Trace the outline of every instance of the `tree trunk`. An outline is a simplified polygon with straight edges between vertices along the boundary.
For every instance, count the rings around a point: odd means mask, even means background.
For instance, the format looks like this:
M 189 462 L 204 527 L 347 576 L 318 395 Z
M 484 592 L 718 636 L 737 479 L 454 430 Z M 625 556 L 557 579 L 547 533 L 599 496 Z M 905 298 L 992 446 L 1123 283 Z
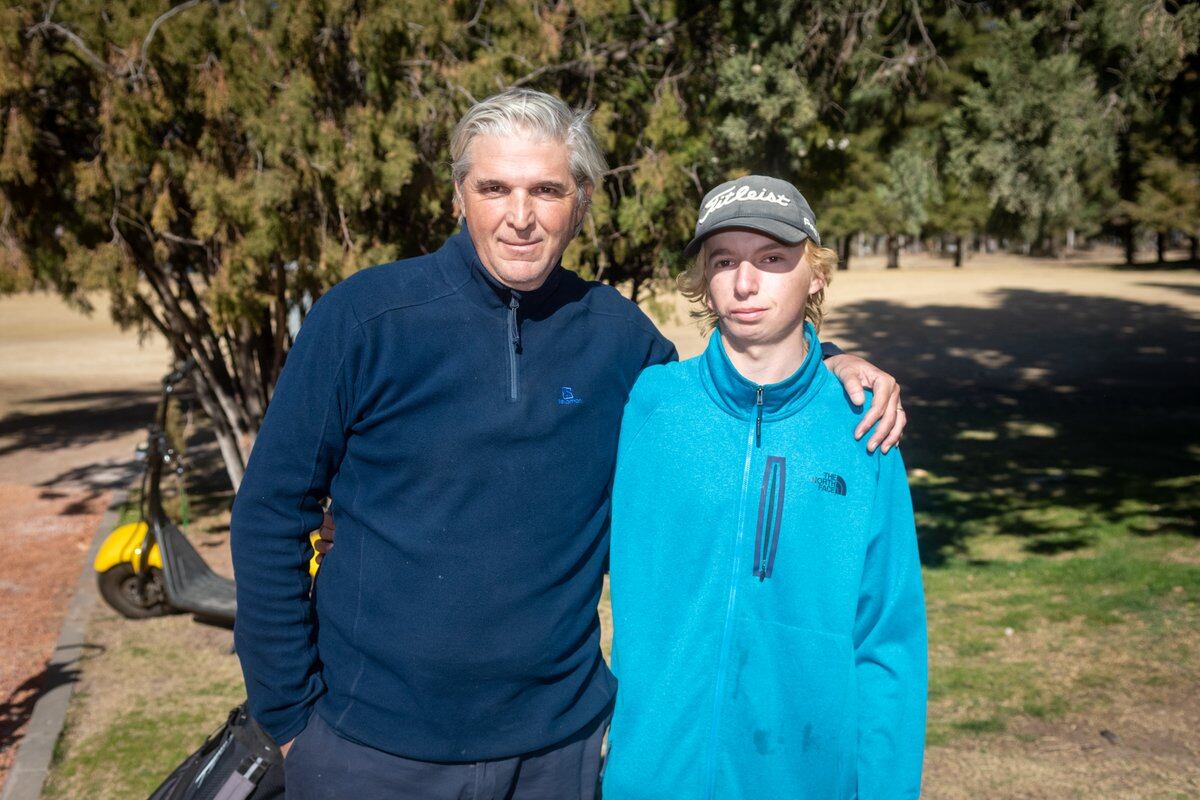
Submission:
M 895 269 L 899 268 L 900 245 L 900 236 L 890 233 L 887 237 L 887 260 L 886 269 Z
M 1075 249 L 1076 239 L 1076 232 L 1073 227 L 1068 229 L 1066 235 L 1066 243 L 1065 247 L 1068 254 L 1073 253 Z
M 1132 266 L 1135 262 L 1136 249 L 1135 234 L 1135 228 L 1134 223 L 1130 222 L 1122 226 L 1122 236 L 1124 243 L 1125 264 Z
M 954 239 L 955 246 L 954 261 L 954 267 L 961 268 L 963 263 L 963 247 L 964 241 L 962 236 L 956 236 Z
M 841 238 L 839 244 L 839 250 L 840 248 L 838 267 L 839 270 L 848 270 L 851 254 L 851 248 L 852 236 L 848 235 Z
M 1165 255 L 1167 235 L 1165 231 L 1158 231 L 1156 234 L 1156 256 L 1158 264 L 1163 264 L 1165 261 Z
M 1189 260 L 1195 263 L 1198 259 L 1198 249 L 1200 249 L 1200 237 L 1193 235 L 1189 237 Z

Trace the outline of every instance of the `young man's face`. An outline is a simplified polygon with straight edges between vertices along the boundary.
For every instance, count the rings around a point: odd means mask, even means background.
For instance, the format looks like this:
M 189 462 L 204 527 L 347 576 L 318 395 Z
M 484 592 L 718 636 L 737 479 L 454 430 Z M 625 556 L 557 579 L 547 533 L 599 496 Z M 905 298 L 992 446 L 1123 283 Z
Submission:
M 470 143 L 470 168 L 459 188 L 459 199 L 471 238 L 483 265 L 497 280 L 513 289 L 528 291 L 539 287 L 559 260 L 571 239 L 583 210 L 578 200 L 577 185 L 569 168 L 569 152 L 565 142 L 537 141 L 523 137 L 499 137 L 480 135 Z
M 761 233 L 735 229 L 715 233 L 703 245 L 704 266 L 709 286 L 709 307 L 718 315 L 722 334 L 736 345 L 759 345 L 776 343 L 798 335 L 803 325 L 805 309 L 809 296 L 824 288 L 824 280 L 813 272 L 805 255 L 805 244 L 785 245 Z

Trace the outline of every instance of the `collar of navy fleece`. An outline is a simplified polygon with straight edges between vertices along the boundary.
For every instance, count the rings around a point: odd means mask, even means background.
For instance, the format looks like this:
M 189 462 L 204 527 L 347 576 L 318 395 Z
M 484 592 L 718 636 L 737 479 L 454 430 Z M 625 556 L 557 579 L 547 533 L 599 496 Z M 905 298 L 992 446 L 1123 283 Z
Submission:
M 726 412 L 738 418 L 748 419 L 755 416 L 759 385 L 748 380 L 739 373 L 727 355 L 720 330 L 714 329 L 700 363 L 700 373 L 703 385 L 714 402 Z M 793 415 L 806 405 L 818 392 L 829 374 L 822 363 L 820 342 L 811 323 L 805 322 L 804 331 L 808 346 L 804 361 L 792 375 L 780 382 L 763 385 L 763 419 L 779 419 Z
M 542 306 L 554 293 L 560 282 L 563 271 L 561 263 L 556 265 L 541 286 L 531 291 L 519 291 L 506 286 L 495 279 L 482 264 L 464 223 L 459 232 L 450 237 L 441 249 L 444 268 L 451 283 L 474 301 L 489 309 L 508 310 L 511 298 L 516 297 L 521 314 L 525 315 Z

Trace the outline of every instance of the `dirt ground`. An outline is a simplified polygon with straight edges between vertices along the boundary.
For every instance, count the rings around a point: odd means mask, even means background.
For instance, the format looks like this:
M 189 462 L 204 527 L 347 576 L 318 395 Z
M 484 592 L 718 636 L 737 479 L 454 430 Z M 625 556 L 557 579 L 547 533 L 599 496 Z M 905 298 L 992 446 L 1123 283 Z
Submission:
M 1200 386 L 1195 344 L 1200 328 L 1200 271 L 1113 268 L 1115 250 L 1063 262 L 980 255 L 958 271 L 941 260 L 904 254 L 901 271 L 884 271 L 878 258 L 855 259 L 850 271 L 838 273 L 828 294 L 829 316 L 823 337 L 871 357 L 917 391 L 908 403 L 914 427 L 922 425 L 922 411 L 947 400 L 920 392 L 932 382 L 972 398 L 983 381 L 1019 381 L 1057 393 L 1104 396 L 1115 381 L 1132 380 L 1152 392 L 1192 392 Z M 10 526 L 23 533 L 8 540 L 30 556 L 11 555 L 0 564 L 0 596 L 6 607 L 0 656 L 0 770 L 6 765 L 56 633 L 68 590 L 80 568 L 82 551 L 112 488 L 126 479 L 129 456 L 153 407 L 157 379 L 168 360 L 161 340 L 140 349 L 134 337 L 113 330 L 102 308 L 88 321 L 44 295 L 0 299 L 0 502 L 8 502 Z M 1200 777 L 1182 767 L 1198 754 L 1196 736 L 1179 752 L 1133 738 L 1104 750 L 1069 716 L 1008 738 L 975 740 L 928 749 L 926 795 L 933 798 L 1154 797 L 1188 796 Z M 1131 696 L 1106 724 L 1123 731 L 1194 731 L 1200 716 L 1200 695 L 1184 690 L 1170 698 Z M 661 325 L 686 357 L 697 354 L 705 344 L 680 303 L 672 301 L 675 314 Z M 124 622 L 109 615 L 98 621 L 97 637 L 118 642 Z M 1182 357 L 1166 349 L 1165 341 L 1188 341 Z M 1142 784 L 1160 787 L 1145 794 L 1134 788 Z
M 152 339 L 140 347 L 135 336 L 120 332 L 110 321 L 103 302 L 89 319 L 50 295 L 27 295 L 0 299 L 0 507 L 5 508 L 5 556 L 0 561 L 0 747 L 0 786 L 4 779 L 45 676 L 44 668 L 58 635 L 61 620 L 95 530 L 115 487 L 126 485 L 131 472 L 132 453 L 152 409 L 157 378 L 166 370 L 167 354 L 162 340 Z

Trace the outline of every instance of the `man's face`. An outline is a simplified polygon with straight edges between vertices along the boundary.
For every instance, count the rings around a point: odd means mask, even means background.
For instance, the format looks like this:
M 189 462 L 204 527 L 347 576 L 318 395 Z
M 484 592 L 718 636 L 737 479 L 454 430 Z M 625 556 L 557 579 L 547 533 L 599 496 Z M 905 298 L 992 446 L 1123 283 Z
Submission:
M 824 287 L 824 280 L 813 272 L 805 255 L 804 242 L 794 245 L 783 244 L 763 234 L 745 230 L 734 229 L 715 233 L 705 241 L 703 249 L 704 265 L 709 285 L 709 306 L 719 317 L 722 334 L 737 346 L 773 344 L 797 335 L 803 324 L 805 309 L 809 296 Z
M 479 135 L 470 144 L 470 169 L 458 189 L 460 206 L 472 240 L 483 265 L 493 277 L 510 288 L 526 292 L 540 287 L 556 264 L 573 236 L 577 224 L 584 210 L 578 200 L 577 185 L 570 171 L 568 148 L 564 142 L 538 141 L 521 136 L 499 137 Z

